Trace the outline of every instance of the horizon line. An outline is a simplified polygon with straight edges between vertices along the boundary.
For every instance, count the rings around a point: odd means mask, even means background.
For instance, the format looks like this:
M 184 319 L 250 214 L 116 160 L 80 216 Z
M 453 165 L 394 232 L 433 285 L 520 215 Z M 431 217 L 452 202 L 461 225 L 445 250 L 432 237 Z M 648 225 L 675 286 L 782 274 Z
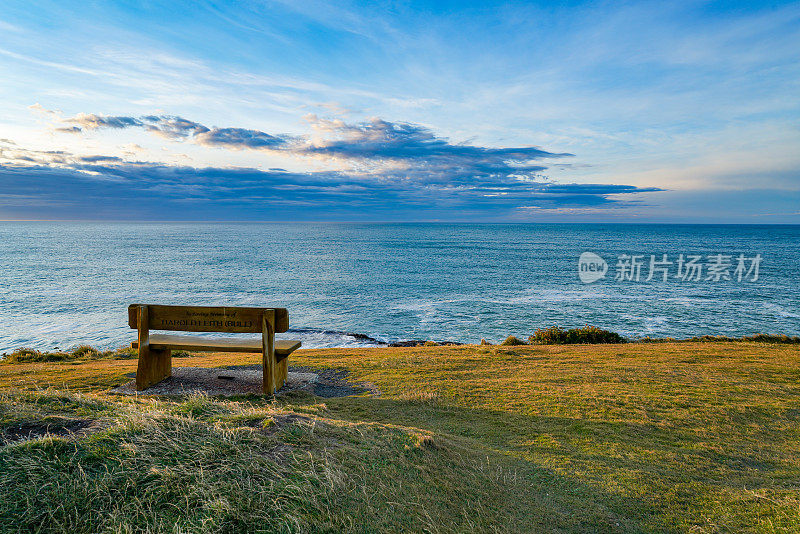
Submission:
M 506 224 L 510 225 L 541 224 L 568 224 L 572 225 L 587 224 L 595 225 L 600 224 L 633 225 L 713 225 L 736 226 L 800 226 L 800 222 L 781 222 L 763 223 L 741 222 L 687 222 L 605 221 L 471 221 L 455 220 L 451 221 L 441 220 L 409 220 L 399 221 L 387 220 L 369 221 L 347 220 L 307 220 L 303 221 L 247 220 L 152 220 L 99 219 L 0 219 L 0 223 L 37 223 L 41 222 L 58 223 L 98 223 L 121 224 L 165 224 L 169 223 L 182 224 L 474 224 Z

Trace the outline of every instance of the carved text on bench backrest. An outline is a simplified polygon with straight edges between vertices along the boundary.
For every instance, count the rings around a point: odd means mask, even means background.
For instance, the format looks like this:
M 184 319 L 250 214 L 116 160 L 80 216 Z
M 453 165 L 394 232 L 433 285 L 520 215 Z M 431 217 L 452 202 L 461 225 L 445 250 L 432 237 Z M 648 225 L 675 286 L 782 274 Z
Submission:
M 182 306 L 148 305 L 149 329 L 161 330 L 207 332 L 248 333 L 262 333 L 261 317 L 267 308 L 228 307 Z M 275 332 L 285 332 L 288 328 L 288 314 L 285 308 L 270 308 L 275 310 Z M 129 310 L 129 324 L 131 328 L 137 328 L 137 315 L 136 310 L 139 305 L 130 305 Z

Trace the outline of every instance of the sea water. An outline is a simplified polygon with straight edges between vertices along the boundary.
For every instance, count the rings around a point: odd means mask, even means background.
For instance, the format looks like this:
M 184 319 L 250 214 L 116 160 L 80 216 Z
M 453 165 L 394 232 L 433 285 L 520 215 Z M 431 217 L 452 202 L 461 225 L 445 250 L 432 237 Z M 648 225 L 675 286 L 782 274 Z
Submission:
M 137 303 L 287 307 L 292 331 L 282 336 L 302 339 L 305 347 L 362 346 L 413 339 L 476 343 L 482 338 L 497 342 L 511 334 L 524 338 L 540 327 L 597 325 L 629 337 L 686 337 L 704 334 L 738 336 L 760 332 L 800 335 L 800 226 L 549 224 L 424 224 L 90 223 L 0 222 L 0 353 L 24 346 L 42 349 L 67 348 L 82 344 L 111 349 L 130 343 L 134 335 L 127 325 L 127 305 Z M 592 252 L 607 262 L 607 273 L 593 283 L 584 283 L 578 275 L 578 259 L 583 252 Z M 689 277 L 677 267 L 694 255 L 704 270 Z M 648 280 L 650 260 L 669 263 Z M 737 271 L 739 257 L 746 269 Z M 757 257 L 758 274 L 751 268 Z M 729 269 L 712 268 L 713 262 Z

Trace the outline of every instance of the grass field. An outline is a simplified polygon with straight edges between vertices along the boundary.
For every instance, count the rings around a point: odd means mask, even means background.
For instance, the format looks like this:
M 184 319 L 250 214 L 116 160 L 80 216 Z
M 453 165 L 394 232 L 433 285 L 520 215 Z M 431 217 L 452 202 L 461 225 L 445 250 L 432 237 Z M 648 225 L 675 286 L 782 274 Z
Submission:
M 277 400 L 249 397 L 224 400 L 198 396 L 183 399 L 125 398 L 103 394 L 103 390 L 128 380 L 137 362 L 131 359 L 32 363 L 0 363 L 0 428 L 7 443 L 0 448 L 0 531 L 87 532 L 539 532 L 800 532 L 800 349 L 797 344 L 739 343 L 640 343 L 581 346 L 484 346 L 302 350 L 291 356 L 293 365 L 346 369 L 353 381 L 373 383 L 381 395 L 324 399 L 296 393 Z M 214 366 L 258 363 L 258 355 L 212 354 L 174 360 L 176 366 Z

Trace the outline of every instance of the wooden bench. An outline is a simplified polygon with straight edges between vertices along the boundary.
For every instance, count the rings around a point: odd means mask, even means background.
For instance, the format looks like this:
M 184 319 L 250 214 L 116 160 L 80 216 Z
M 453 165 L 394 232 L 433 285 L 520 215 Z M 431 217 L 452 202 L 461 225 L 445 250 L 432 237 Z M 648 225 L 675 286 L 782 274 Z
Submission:
M 283 308 L 214 307 L 131 304 L 128 309 L 128 320 L 130 328 L 138 330 L 138 340 L 132 343 L 132 348 L 138 348 L 139 355 L 135 386 L 140 392 L 172 375 L 171 350 L 262 353 L 263 375 L 262 391 L 266 394 L 272 394 L 285 383 L 288 373 L 288 355 L 301 345 L 301 341 L 274 340 L 274 332 L 286 332 L 288 328 L 288 311 Z M 182 335 L 150 334 L 150 330 L 240 333 L 260 333 L 261 337 L 248 339 L 233 338 L 213 339 Z

